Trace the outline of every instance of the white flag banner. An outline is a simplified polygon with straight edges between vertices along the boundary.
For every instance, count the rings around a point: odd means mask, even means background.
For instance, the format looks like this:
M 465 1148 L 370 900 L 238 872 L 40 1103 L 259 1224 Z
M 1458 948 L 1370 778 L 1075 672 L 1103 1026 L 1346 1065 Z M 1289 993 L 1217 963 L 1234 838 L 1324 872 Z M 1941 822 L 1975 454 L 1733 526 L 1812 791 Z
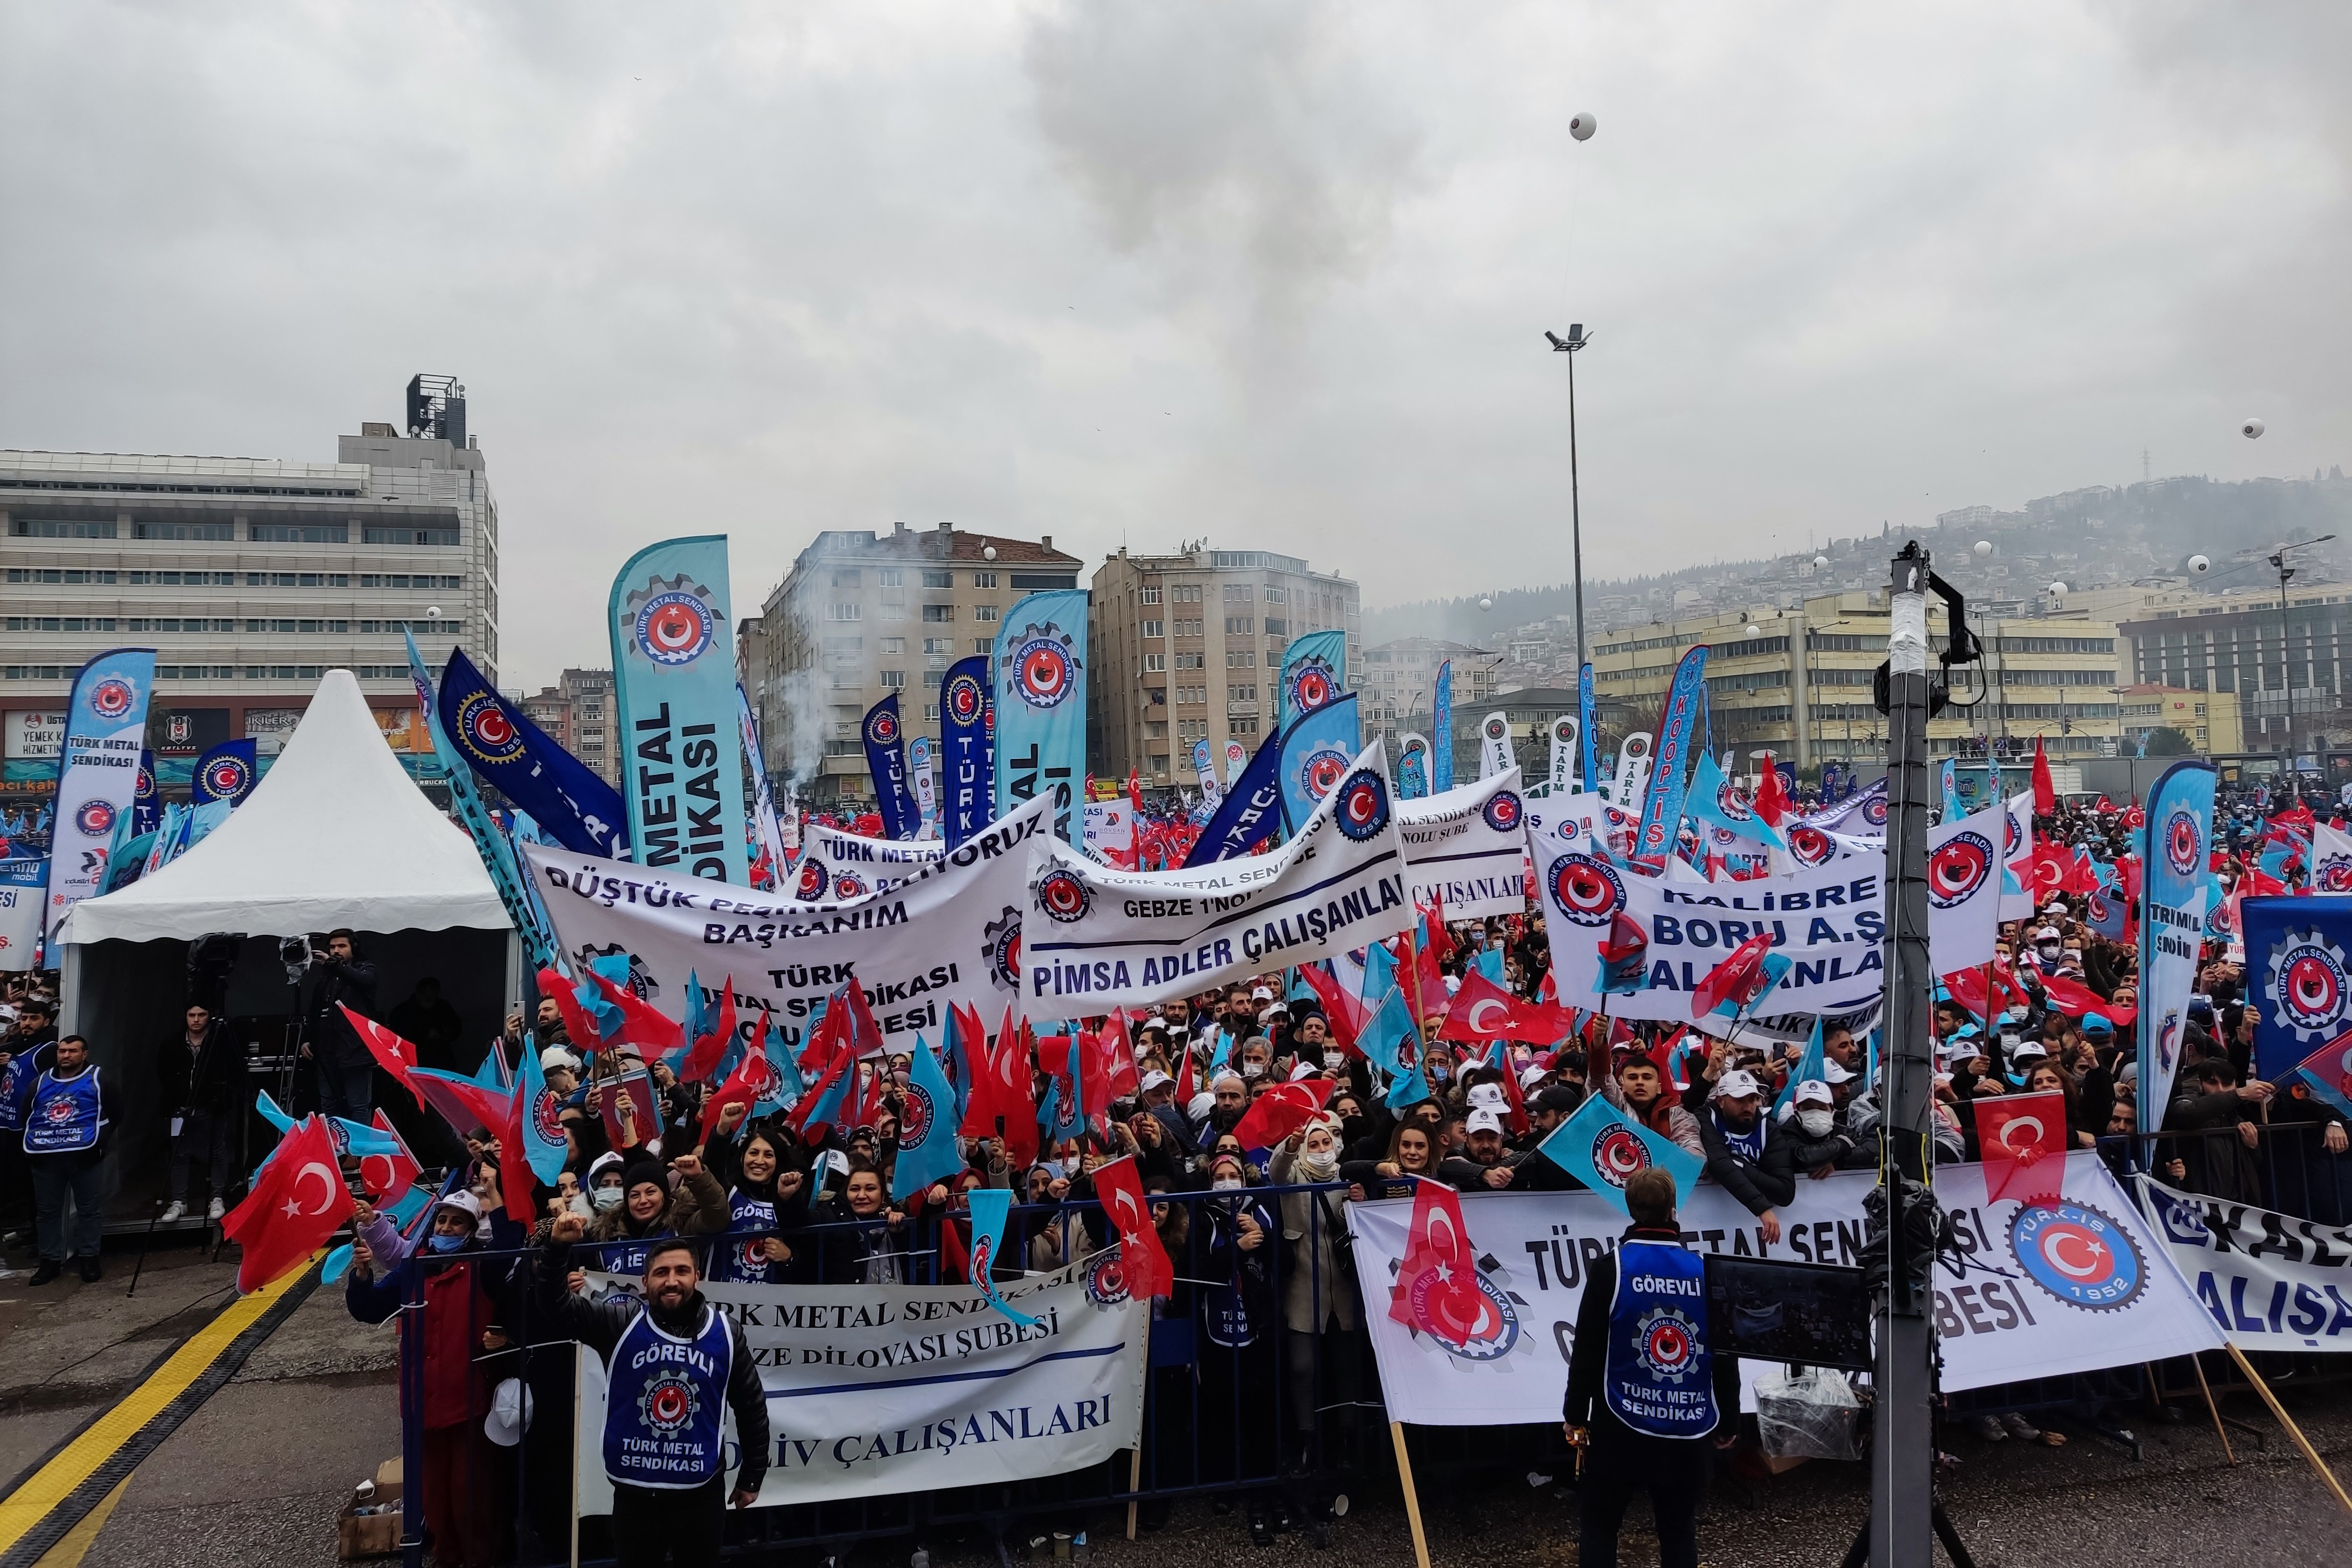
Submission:
M 813 825 L 807 831 L 787 894 L 799 903 L 822 904 L 856 899 L 898 885 L 915 873 L 912 868 L 939 863 L 947 852 L 944 843 L 936 840 L 897 841 L 871 839 L 835 829 Z
M 1139 1444 L 1150 1311 L 1124 1291 L 1113 1249 L 1053 1272 L 1002 1284 L 1000 1294 L 1039 1322 L 1025 1328 L 1004 1319 L 971 1286 L 798 1286 L 704 1282 L 702 1295 L 741 1325 L 766 1391 L 772 1447 L 757 1508 L 1015 1481 L 1083 1469 Z M 613 1492 L 603 1461 L 605 1376 L 598 1355 L 583 1350 L 576 1437 L 580 1514 L 610 1513 Z M 740 1468 L 740 1448 L 731 1409 L 723 1423 L 729 1472 Z M 591 1289 L 637 1283 L 592 1272 Z
M 2002 883 L 2000 853 L 2008 821 L 2005 806 L 1999 803 L 1928 831 L 1927 875 L 1929 908 L 1929 944 L 1933 971 L 1938 975 L 1951 974 L 1993 962 Z
M 1475 783 L 1436 795 L 1396 801 L 1395 810 L 1414 903 L 1441 902 L 1447 920 L 1525 914 L 1528 891 L 1527 813 L 1518 767 L 1513 766 Z
M 1945 1364 L 1940 1387 L 1951 1392 L 2139 1363 L 2221 1346 L 2221 1336 L 2141 1217 L 2093 1153 L 2069 1155 L 2062 1200 L 2035 1206 L 1987 1201 L 1981 1166 L 1938 1166 L 1936 1196 L 1955 1221 L 1965 1266 L 1937 1270 L 1935 1318 Z M 1487 1427 L 1558 1423 L 1578 1308 L 1592 1260 L 1614 1250 L 1626 1226 L 1623 1213 L 1592 1193 L 1465 1194 L 1461 1203 L 1482 1296 L 1492 1308 L 1461 1348 L 1388 1314 L 1392 1287 L 1409 1237 L 1413 1203 L 1406 1198 L 1345 1206 L 1389 1419 L 1414 1424 Z M 1766 1245 L 1752 1215 L 1712 1182 L 1697 1187 L 1678 1215 L 1685 1239 L 1702 1253 L 1860 1267 L 1864 1245 L 1864 1199 L 1877 1181 L 1874 1173 L 1846 1172 L 1801 1183 L 1795 1202 L 1778 1207 L 1781 1239 Z
M 708 988 L 729 980 L 748 1032 L 772 1019 L 790 1046 L 799 1047 L 804 1021 L 819 1002 L 856 975 L 894 1052 L 914 1050 L 919 1031 L 936 1040 L 950 1007 L 962 1003 L 993 1018 L 1019 993 L 1028 848 L 1049 819 L 1050 801 L 1027 803 L 931 864 L 914 866 L 906 883 L 856 899 L 806 905 L 782 896 L 535 844 L 520 846 L 563 948 L 576 965 L 620 950 L 634 954 L 649 982 L 647 999 L 667 1016 L 682 1017 L 688 974 Z
M 1244 856 L 1181 871 L 1115 872 L 1059 841 L 1039 838 L 1032 851 L 1024 997 L 1029 1016 L 1044 1019 L 1086 1016 L 1180 998 L 1233 980 L 1347 952 L 1406 930 L 1415 918 L 1381 742 L 1375 738 L 1318 804 L 1299 832 L 1269 855 Z
M 2352 1351 L 2352 1230 L 2198 1194 L 2180 1192 L 2144 1176 L 2136 1178 L 2147 1214 L 2196 1297 L 2224 1335 L 2243 1351 Z
M 1101 863 L 1124 869 L 1134 869 L 1136 862 L 1135 824 L 1129 801 L 1123 796 L 1113 801 L 1087 800 L 1084 805 L 1083 846 Z

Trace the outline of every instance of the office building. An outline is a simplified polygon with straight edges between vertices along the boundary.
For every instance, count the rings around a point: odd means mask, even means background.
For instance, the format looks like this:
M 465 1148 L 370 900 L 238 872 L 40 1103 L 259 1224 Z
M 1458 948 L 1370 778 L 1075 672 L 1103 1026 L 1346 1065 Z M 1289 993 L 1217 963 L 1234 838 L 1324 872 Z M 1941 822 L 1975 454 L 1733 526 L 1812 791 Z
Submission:
M 614 677 L 611 669 L 565 669 L 558 685 L 542 688 L 537 694 L 515 699 L 530 719 L 605 780 L 617 786 L 616 752 L 612 737 Z
M 945 523 L 922 530 L 899 523 L 887 535 L 867 530 L 831 530 L 816 535 L 761 608 L 738 623 L 738 668 L 759 719 L 772 783 L 805 805 L 830 808 L 874 800 L 860 729 L 866 710 L 893 691 L 899 694 L 904 737 L 939 737 L 939 687 L 944 672 L 959 658 L 991 652 L 1003 616 L 1025 592 L 1076 588 L 1080 559 L 1054 549 L 1051 535 L 1034 541 L 964 531 Z
M 2231 693 L 2158 685 L 2128 685 L 2119 695 L 2119 712 L 2127 756 L 2134 754 L 2158 728 L 2170 727 L 2188 738 L 2198 754 L 2227 756 L 2244 750 L 2237 697 Z
M 1281 663 L 1290 640 L 1314 631 L 1346 632 L 1349 683 L 1364 670 L 1359 587 L 1351 580 L 1313 570 L 1305 560 L 1267 551 L 1211 549 L 1204 540 L 1166 555 L 1136 555 L 1124 549 L 1104 560 L 1092 578 L 1089 639 L 1095 664 L 1089 686 L 1089 768 L 1098 777 L 1124 779 L 1133 771 L 1149 786 L 1192 786 L 1197 778 L 1192 758 L 1196 741 L 1207 740 L 1222 778 L 1225 746 L 1231 740 L 1253 751 L 1275 721 Z
M 416 716 L 402 630 L 412 626 L 426 659 L 437 667 L 456 643 L 494 679 L 498 663 L 498 515 L 482 453 L 467 431 L 465 390 L 446 377 L 420 376 L 409 383 L 405 427 L 371 422 L 339 441 L 333 464 L 265 458 L 0 451 L 0 691 L 11 782 L 25 789 L 44 789 L 53 775 L 54 727 L 39 721 L 63 709 L 78 668 L 93 653 L 117 646 L 154 646 L 159 663 L 148 734 L 164 788 L 184 788 L 195 757 L 215 743 L 251 736 L 272 757 L 299 717 L 324 670 L 352 669 L 392 745 L 414 767 L 432 751 Z
M 2352 588 L 2326 583 L 2289 589 L 2284 610 L 2275 580 L 2268 587 L 2149 609 L 2119 627 L 2129 642 L 2132 678 L 2136 683 L 2231 695 L 2238 714 L 2239 749 L 2283 751 L 2292 733 L 2298 748 L 2308 749 L 2315 737 L 2352 730 L 2352 713 L 2345 712 L 2345 632 L 2352 627 Z

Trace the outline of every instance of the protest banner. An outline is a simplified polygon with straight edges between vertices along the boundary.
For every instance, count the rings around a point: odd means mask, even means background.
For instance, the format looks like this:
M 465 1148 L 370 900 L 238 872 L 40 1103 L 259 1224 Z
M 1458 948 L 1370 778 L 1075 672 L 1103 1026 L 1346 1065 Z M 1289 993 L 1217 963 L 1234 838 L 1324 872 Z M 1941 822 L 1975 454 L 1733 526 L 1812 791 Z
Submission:
M 1085 1469 L 1140 1443 L 1150 1305 L 1129 1293 L 1115 1249 L 1044 1274 L 1000 1284 L 1001 1295 L 1035 1322 L 1028 1327 L 1006 1320 L 971 1286 L 702 1284 L 703 1296 L 741 1324 L 766 1392 L 773 1450 L 756 1508 L 1010 1482 Z M 610 1513 L 613 1495 L 602 1457 L 605 1377 L 598 1356 L 583 1354 L 577 1442 L 580 1514 Z M 731 1412 L 723 1429 L 730 1473 L 740 1464 Z M 637 1281 L 590 1273 L 590 1288 L 634 1288 Z
M 803 834 L 802 851 L 785 891 L 797 902 L 814 904 L 852 899 L 900 885 L 919 866 L 940 863 L 950 848 L 944 841 L 921 840 L 908 841 L 867 838 L 841 830 L 811 824 Z
M 2212 880 L 2208 860 L 2216 775 L 2211 763 L 2197 760 L 2172 763 L 2149 791 L 2146 811 L 2148 851 L 2141 892 L 2137 1051 L 2137 1126 L 2145 1133 L 2161 1128 L 2179 1064 L 2188 1003 L 2197 981 L 2197 962 L 2204 931 L 2204 915 Z
M 2199 1194 L 2180 1192 L 2144 1176 L 2136 1178 L 2145 1210 L 2199 1301 L 2229 1340 L 2246 1352 L 2352 1351 L 2352 1228 L 2320 1223 Z
M 607 619 L 614 660 L 618 741 L 627 764 L 620 770 L 629 837 L 637 862 L 656 870 L 680 865 L 696 877 L 741 885 L 748 882 L 749 855 L 735 689 L 736 678 L 725 536 L 703 536 L 663 540 L 633 555 L 615 576 L 608 599 Z
M 1059 842 L 1038 839 L 1033 851 L 1025 998 L 1032 1016 L 1058 1019 L 1148 1006 L 1241 977 L 1344 953 L 1404 931 L 1414 920 L 1381 745 L 1376 738 L 1316 807 L 1301 831 L 1271 854 L 1157 873 L 1117 872 Z
M 1088 595 L 1083 589 L 1026 593 L 1005 612 L 992 647 L 994 800 L 997 816 L 1008 817 L 1028 800 L 1044 795 L 1055 803 L 1054 835 L 1069 843 L 1082 829 L 1074 809 L 1086 769 Z
M 52 933 L 77 903 L 105 891 L 119 822 L 133 811 L 149 704 L 154 684 L 155 651 L 126 648 L 95 653 L 81 668 L 73 685 L 61 746 L 44 928 Z
M 2221 1346 L 2221 1337 L 2152 1231 L 2094 1154 L 2069 1155 L 2062 1198 L 2053 1205 L 1988 1202 L 1981 1166 L 1939 1166 L 1937 1197 L 1952 1218 L 1964 1265 L 1937 1267 L 1935 1315 L 1943 1357 L 1942 1388 L 1950 1392 L 2148 1361 Z M 1390 1419 L 1413 1424 L 1489 1427 L 1558 1423 L 1579 1301 L 1593 1260 L 1616 1249 L 1625 1216 L 1597 1193 L 1466 1195 L 1462 1205 L 1478 1278 L 1473 1282 L 1492 1311 L 1452 1316 L 1478 1329 L 1452 1344 L 1423 1325 L 1396 1322 L 1386 1310 L 1409 1239 L 1410 1199 L 1347 1205 L 1354 1254 Z M 1755 1218 L 1718 1186 L 1700 1186 L 1677 1215 L 1685 1237 L 1699 1252 L 1853 1267 L 1864 1260 L 1863 1199 L 1876 1182 L 1872 1173 L 1850 1172 L 1801 1184 L 1794 1202 L 1776 1209 L 1783 1229 L 1779 1242 L 1764 1244 Z
M 932 863 L 913 865 L 908 880 L 890 889 L 815 904 L 530 844 L 520 846 L 564 951 L 578 964 L 615 951 L 634 954 L 647 982 L 646 1000 L 667 1016 L 683 1019 L 689 974 L 709 986 L 730 976 L 745 1040 L 759 1038 L 771 1022 L 796 1051 L 809 1017 L 833 991 L 856 975 L 894 1052 L 913 1051 L 919 1033 L 938 1038 L 950 1006 L 964 1005 L 993 1019 L 1020 993 L 1026 857 L 1052 806 L 1041 796 Z
M 1418 905 L 1441 903 L 1447 920 L 1523 914 L 1528 892 L 1528 836 L 1520 770 L 1515 767 L 1444 794 L 1398 801 L 1396 814 L 1412 900 Z

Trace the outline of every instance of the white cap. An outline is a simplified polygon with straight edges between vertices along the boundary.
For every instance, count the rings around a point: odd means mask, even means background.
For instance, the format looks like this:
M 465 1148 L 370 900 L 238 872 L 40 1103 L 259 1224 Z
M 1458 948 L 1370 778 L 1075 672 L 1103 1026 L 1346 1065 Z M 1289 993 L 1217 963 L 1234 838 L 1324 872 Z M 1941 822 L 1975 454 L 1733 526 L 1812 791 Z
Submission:
M 1275 994 L 1268 987 L 1259 986 L 1251 990 L 1251 999 L 1255 1001 L 1271 1001 L 1275 999 Z
M 2031 1058 L 2047 1058 L 2049 1053 L 2045 1046 L 2038 1040 L 2028 1039 L 2022 1041 L 2008 1053 L 2012 1059 L 2021 1061 Z
M 1504 1131 L 1501 1118 L 1494 1110 L 1483 1108 L 1471 1112 L 1466 1123 L 1465 1133 L 1492 1132 L 1500 1134 Z
M 1835 1061 L 1824 1061 L 1823 1081 L 1831 1086 L 1849 1082 L 1857 1075 Z
M 1507 1103 L 1502 1086 L 1490 1082 L 1482 1082 L 1468 1090 L 1465 1104 L 1472 1110 L 1483 1109 L 1499 1111 Z
M 1140 1080 L 1139 1087 L 1140 1092 L 1149 1092 L 1156 1089 L 1172 1084 L 1174 1081 L 1167 1074 L 1155 1069 L 1145 1073 Z
M 1205 1124 L 1215 1108 L 1213 1095 L 1206 1092 L 1196 1093 L 1189 1105 L 1185 1108 L 1188 1117 L 1196 1124 Z
M 1733 1069 L 1724 1074 L 1712 1093 L 1714 1098 L 1740 1098 L 1761 1095 L 1761 1086 L 1754 1074 L 1744 1069 Z
M 2063 915 L 2068 912 L 2068 907 L 2063 898 L 2053 897 L 2052 901 L 2042 908 L 2044 914 Z
M 482 1217 L 482 1208 L 478 1198 L 470 1190 L 461 1188 L 436 1199 L 433 1207 L 436 1209 L 445 1207 L 461 1210 L 478 1223 Z
M 1259 1010 L 1257 1020 L 1262 1026 L 1269 1024 L 1275 1018 L 1278 1016 L 1286 1019 L 1290 1015 L 1286 1005 L 1278 1000 Z
M 625 1165 L 624 1157 L 619 1153 L 608 1150 L 593 1160 L 589 1168 L 585 1186 L 593 1188 L 599 1175 L 607 1168 L 617 1170 L 624 1168 Z
M 2062 940 L 2062 934 L 2056 927 L 2045 925 L 2037 929 L 2033 934 L 2033 940 L 2037 943 L 2047 941 L 2054 942 Z
M 1793 1092 L 1792 1100 L 1795 1104 L 1816 1103 L 1833 1106 L 1834 1100 L 1828 1084 L 1821 1080 L 1808 1080 L 1797 1085 Z
M 1531 1064 L 1520 1072 L 1518 1081 L 1523 1090 L 1532 1087 L 1545 1077 L 1545 1070 Z
M 1302 1056 L 1295 1063 L 1289 1077 L 1289 1082 L 1296 1082 L 1312 1076 L 1320 1070 L 1319 1062 L 1309 1060 Z
M 484 1424 L 484 1432 L 490 1441 L 503 1447 L 513 1448 L 528 1429 L 535 1411 L 535 1401 L 530 1389 L 519 1378 L 509 1377 L 500 1382 L 495 1389 Z

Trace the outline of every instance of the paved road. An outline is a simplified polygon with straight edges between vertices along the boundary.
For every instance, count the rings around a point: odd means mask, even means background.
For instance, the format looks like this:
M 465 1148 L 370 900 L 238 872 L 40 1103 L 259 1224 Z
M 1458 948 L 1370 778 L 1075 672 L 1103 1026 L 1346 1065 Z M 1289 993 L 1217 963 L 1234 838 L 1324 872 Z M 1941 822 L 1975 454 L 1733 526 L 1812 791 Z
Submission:
M 335 1290 L 314 1292 L 248 1359 L 241 1371 L 140 1466 L 100 1520 L 49 1559 L 46 1568 L 152 1568 L 193 1563 L 320 1568 L 334 1563 L 334 1514 L 352 1484 L 399 1448 L 390 1331 L 352 1324 Z M 1951 1512 L 1983 1568 L 2097 1562 L 2208 1567 L 2352 1564 L 2352 1528 L 2251 1396 L 2236 1396 L 2228 1408 L 2271 1434 L 2267 1453 L 2239 1436 L 2240 1467 L 2229 1469 L 2200 1406 L 2172 1425 L 2133 1411 L 2147 1448 L 2144 1461 L 2085 1436 L 2060 1450 L 1952 1436 L 1960 1465 L 1943 1482 Z M 37 1292 L 0 1277 L 0 1476 L 12 1476 L 132 1389 L 149 1365 L 229 1298 L 232 1270 L 178 1249 L 152 1259 L 133 1298 L 121 1266 L 96 1287 L 64 1281 Z M 1811 1464 L 1751 1490 L 1722 1487 L 1709 1499 L 1702 1545 L 1714 1568 L 1811 1568 L 1837 1560 L 1864 1505 L 1860 1467 Z M 1240 1513 L 1219 1517 L 1204 1503 L 1181 1507 L 1167 1529 L 1129 1545 L 1121 1517 L 1097 1520 L 1091 1552 L 1097 1568 L 1177 1568 L 1293 1558 L 1354 1568 L 1408 1568 L 1412 1555 L 1401 1509 L 1393 1500 L 1365 1497 L 1331 1530 L 1328 1552 L 1290 1533 L 1263 1554 L 1250 1550 Z M 1573 1493 L 1510 1480 L 1428 1498 L 1434 1564 L 1576 1563 Z M 2300 1389 L 2286 1385 L 2289 1406 L 2342 1473 L 2352 1474 L 2352 1389 Z M 980 1542 L 933 1542 L 938 1568 L 985 1568 L 996 1559 Z M 859 1568 L 903 1562 L 903 1549 L 873 1545 L 856 1553 Z M 1655 1563 L 1654 1544 L 1637 1529 L 1626 1563 Z

